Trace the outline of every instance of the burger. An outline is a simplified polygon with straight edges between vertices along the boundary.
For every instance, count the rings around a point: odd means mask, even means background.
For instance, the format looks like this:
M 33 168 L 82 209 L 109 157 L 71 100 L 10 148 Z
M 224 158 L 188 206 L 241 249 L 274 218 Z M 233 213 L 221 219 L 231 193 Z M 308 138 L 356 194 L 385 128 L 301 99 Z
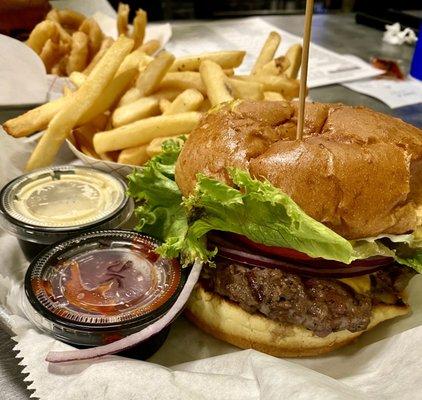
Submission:
M 168 141 L 163 146 L 163 152 L 151 160 L 144 169 L 135 171 L 130 177 L 129 192 L 137 201 L 138 229 L 164 241 L 159 253 L 171 257 L 179 256 L 186 266 L 198 259 L 204 262 L 200 278 L 184 312 L 195 325 L 214 336 L 242 348 L 253 348 L 272 355 L 286 357 L 318 355 L 343 346 L 379 323 L 409 313 L 405 289 L 412 276 L 422 270 L 422 131 L 398 119 L 361 107 L 353 107 L 337 104 L 307 103 L 305 110 L 304 133 L 302 140 L 296 140 L 297 106 L 296 102 L 236 101 L 212 109 L 187 139 Z

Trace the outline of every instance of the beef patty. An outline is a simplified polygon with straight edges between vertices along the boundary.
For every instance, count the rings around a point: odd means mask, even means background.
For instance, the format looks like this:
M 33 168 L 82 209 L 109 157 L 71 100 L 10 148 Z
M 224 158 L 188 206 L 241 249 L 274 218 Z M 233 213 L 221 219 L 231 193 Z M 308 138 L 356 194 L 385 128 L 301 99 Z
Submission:
M 351 287 L 336 279 L 327 279 L 304 277 L 277 269 L 256 267 L 250 268 L 232 263 L 219 262 L 215 268 L 208 267 L 202 272 L 201 280 L 205 288 L 233 301 L 249 313 L 260 313 L 273 320 L 302 326 L 312 331 L 318 336 L 323 337 L 333 332 L 344 330 L 355 332 L 365 330 L 369 324 L 373 305 L 384 302 L 391 304 L 403 304 L 401 294 L 413 274 L 411 270 L 405 268 L 393 266 L 379 271 L 370 276 L 371 290 L 364 294 L 355 292 Z

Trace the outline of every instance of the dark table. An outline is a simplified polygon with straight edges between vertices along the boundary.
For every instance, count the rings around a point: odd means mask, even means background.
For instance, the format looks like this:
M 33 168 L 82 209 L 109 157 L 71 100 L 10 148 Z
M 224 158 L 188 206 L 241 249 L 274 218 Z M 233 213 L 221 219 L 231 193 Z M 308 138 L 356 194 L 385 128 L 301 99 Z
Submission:
M 373 56 L 378 56 L 397 59 L 401 61 L 405 69 L 408 69 L 413 50 L 411 46 L 395 46 L 387 44 L 382 41 L 382 32 L 354 23 L 354 15 L 315 15 L 313 25 L 313 34 L 312 41 L 329 49 L 344 54 L 352 54 L 360 57 L 365 60 L 369 60 Z M 350 90 L 340 85 L 332 85 L 314 89 L 309 92 L 313 100 L 325 102 L 343 102 L 353 105 L 365 105 L 381 112 L 395 115 L 422 128 L 422 104 L 415 105 L 393 110 L 381 102 L 377 100 Z M 18 366 L 12 350 L 13 343 L 5 332 L 0 331 L 0 400 L 28 399 L 29 395 L 20 372 L 22 368 Z M 304 16 L 270 16 L 263 18 L 268 22 L 282 29 L 298 35 L 302 34 Z M 0 123 L 13 115 L 17 115 L 23 110 L 0 110 Z M 174 28 L 173 39 L 177 41 L 177 27 L 178 23 Z M 232 24 L 237 24 L 235 19 Z M 198 37 L 202 37 L 199 31 Z

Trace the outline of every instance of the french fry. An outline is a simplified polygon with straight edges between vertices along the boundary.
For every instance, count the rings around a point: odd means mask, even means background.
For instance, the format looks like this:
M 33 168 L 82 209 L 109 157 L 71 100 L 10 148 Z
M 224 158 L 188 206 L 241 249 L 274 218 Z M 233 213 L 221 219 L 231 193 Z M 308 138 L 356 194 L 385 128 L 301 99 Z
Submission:
M 244 81 L 233 79 L 226 78 L 226 84 L 230 87 L 230 91 L 233 97 L 237 99 L 241 99 L 262 100 L 263 98 L 263 90 L 264 86 L 262 83 L 251 81 Z
M 67 74 L 70 75 L 74 71 L 81 71 L 86 68 L 88 61 L 89 52 L 88 45 L 88 37 L 85 33 L 77 31 L 72 34 L 72 45 L 66 69 Z
M 128 20 L 130 9 L 128 5 L 123 3 L 119 3 L 118 7 L 117 22 L 117 26 L 118 36 L 123 35 L 127 36 L 128 32 Z
M 290 60 L 289 61 L 289 66 L 286 70 L 285 73 L 286 77 L 292 79 L 296 79 L 300 68 L 301 63 L 302 51 L 302 46 L 298 44 L 295 44 L 290 47 L 287 51 L 285 55 L 286 59 Z
M 69 79 L 75 86 L 79 88 L 82 84 L 86 81 L 87 77 L 84 73 L 76 71 L 74 71 L 69 75 Z
M 162 51 L 152 62 L 148 64 L 145 70 L 138 78 L 136 85 L 140 92 L 140 97 L 147 96 L 155 91 L 161 81 L 173 63 L 175 58 L 172 54 L 166 51 Z
M 183 142 L 184 141 L 177 136 L 168 136 L 166 137 L 162 137 L 153 139 L 146 147 L 146 152 L 149 157 L 152 157 L 161 153 L 162 151 L 162 145 L 165 141 L 170 140 L 174 140 L 179 142 Z M 184 136 L 189 137 L 189 134 Z
M 95 127 L 90 123 L 81 126 L 73 130 L 72 133 L 75 143 L 78 148 L 80 148 L 84 146 L 89 149 L 90 147 L 94 152 L 93 145 L 93 137 L 94 135 L 97 131 Z
M 129 54 L 125 59 L 122 64 L 119 68 L 117 72 L 117 74 L 118 74 L 125 70 L 135 68 L 137 69 L 143 66 L 146 66 L 154 60 L 154 58 L 147 55 L 146 53 L 139 49 L 137 49 Z
M 94 136 L 94 148 L 99 153 L 108 151 L 121 150 L 126 148 L 135 147 L 147 144 L 153 139 L 157 137 L 172 136 L 189 133 L 192 129 L 196 127 L 199 122 L 202 114 L 198 112 L 188 112 L 179 114 L 164 116 L 157 116 L 144 119 L 116 128 L 112 130 L 98 133 Z
M 17 138 L 27 136 L 41 130 L 45 129 L 50 121 L 54 116 L 63 106 L 66 102 L 68 98 L 63 97 L 48 103 L 46 103 L 23 114 L 15 118 L 6 121 L 3 125 L 4 130 L 10 135 Z
M 230 88 L 226 83 L 226 77 L 220 65 L 210 60 L 204 60 L 200 66 L 200 74 L 203 82 L 206 88 L 207 95 L 210 101 L 212 106 L 214 106 L 223 102 L 229 101 L 233 100 L 233 96 L 230 92 Z
M 266 40 L 254 65 L 252 69 L 252 74 L 257 74 L 262 67 L 273 59 L 281 40 L 281 36 L 276 32 L 271 32 Z
M 139 47 L 143 43 L 145 35 L 145 31 L 147 23 L 147 14 L 144 10 L 140 9 L 138 9 L 136 13 L 136 15 L 133 21 L 133 29 L 132 38 L 134 41 L 134 47 L 135 49 Z
M 238 67 L 242 62 L 246 53 L 245 51 L 219 51 L 217 52 L 213 52 L 205 53 L 193 56 L 187 56 L 176 59 L 170 71 L 199 71 L 200 64 L 205 60 L 209 60 L 213 61 L 219 65 L 224 69 L 229 69 Z
M 290 63 L 288 59 L 284 56 L 280 56 L 272 60 L 268 63 L 263 66 L 259 71 L 259 74 L 268 75 L 281 75 L 287 70 L 290 65 Z
M 290 79 L 283 77 L 278 76 L 262 75 L 259 74 L 251 76 L 237 76 L 234 78 L 249 81 L 254 81 L 262 83 L 264 91 L 272 91 L 281 93 L 286 99 L 291 99 L 299 96 L 299 82 L 296 80 Z
M 223 69 L 224 74 L 229 77 L 233 76 L 234 74 L 234 69 L 232 68 L 230 69 Z
M 102 42 L 99 50 L 91 60 L 87 67 L 83 70 L 83 74 L 89 75 L 92 70 L 99 61 L 104 55 L 108 49 L 114 43 L 114 39 L 113 39 L 109 37 L 105 37 Z
M 160 101 L 160 100 L 164 99 L 170 101 L 170 102 L 174 100 L 181 92 L 180 90 L 172 89 L 162 89 L 155 92 L 149 96 L 154 98 Z
M 159 41 L 154 39 L 142 44 L 139 48 L 139 49 L 149 55 L 153 55 L 155 53 L 160 49 L 161 45 Z
M 270 101 L 285 101 L 285 98 L 279 93 L 277 92 L 268 91 L 264 92 L 264 99 Z
M 121 107 L 132 103 L 137 100 L 141 98 L 141 93 L 137 87 L 130 87 L 124 94 L 121 98 L 119 102 L 118 107 Z
M 137 100 L 129 104 L 116 108 L 112 115 L 112 126 L 117 127 L 128 124 L 137 120 L 153 116 L 159 114 L 159 102 L 156 98 L 145 97 Z
M 121 96 L 137 73 L 136 62 L 142 56 L 139 51 L 134 51 L 127 56 L 121 64 L 114 78 L 104 91 L 99 102 L 96 102 L 94 106 L 83 115 L 78 123 L 78 125 L 88 122 L 93 118 L 109 109 Z M 64 105 L 68 99 L 63 97 L 31 110 L 15 118 L 9 120 L 2 126 L 9 135 L 16 137 L 22 137 L 30 135 L 38 131 L 46 129 L 48 124 Z M 180 92 L 170 91 L 154 94 L 154 97 L 158 99 L 165 98 L 174 99 Z M 73 73 L 72 77 L 77 76 L 78 80 L 73 80 L 77 87 L 81 85 L 86 79 L 84 75 L 80 73 Z M 91 72 L 91 76 L 98 67 Z
M 95 105 L 102 96 L 104 89 L 109 85 L 123 60 L 132 49 L 133 45 L 133 40 L 126 38 L 120 37 L 107 52 L 107 53 L 99 63 L 85 83 L 71 96 L 65 98 L 65 104 L 50 122 L 46 131 L 39 141 L 26 166 L 26 170 L 31 170 L 45 166 L 50 165 L 53 161 L 62 144 L 69 135 L 82 116 Z
M 178 96 L 167 108 L 163 113 L 163 115 L 171 115 L 186 112 L 192 111 L 196 111 L 204 100 L 204 96 L 198 91 L 194 89 L 187 89 Z
M 143 165 L 150 158 L 147 152 L 147 145 L 140 146 L 129 148 L 122 150 L 119 155 L 117 161 L 118 163 L 131 165 L 138 166 Z
M 159 106 L 161 113 L 163 113 L 164 114 L 167 109 L 168 109 L 172 102 L 166 99 L 163 99 L 159 100 Z
M 132 52 L 128 55 L 120 66 L 116 74 L 116 78 L 122 73 L 126 71 L 139 68 L 142 65 L 146 65 L 154 59 L 138 49 Z M 85 73 L 74 72 L 69 75 L 69 79 L 78 87 L 85 81 L 87 77 Z
M 206 94 L 206 88 L 202 80 L 201 76 L 199 72 L 186 71 L 184 72 L 171 72 L 167 73 L 160 83 L 159 87 L 161 90 L 166 89 L 176 89 L 182 91 L 188 89 L 195 89 L 202 93 L 202 94 Z
M 103 153 L 100 153 L 98 154 L 100 159 L 106 161 L 116 162 L 119 154 L 121 152 L 107 152 Z
M 88 18 L 90 19 L 85 19 L 83 23 L 79 26 L 79 31 L 84 33 L 88 36 L 89 42 L 89 53 L 91 58 L 98 52 L 101 46 L 103 38 L 103 34 L 97 22 L 92 18 Z
M 26 43 L 31 48 L 38 54 L 40 54 L 46 42 L 50 39 L 54 42 L 58 43 L 60 39 L 60 35 L 57 27 L 57 23 L 53 21 L 49 20 L 45 20 L 36 25 L 32 31 Z

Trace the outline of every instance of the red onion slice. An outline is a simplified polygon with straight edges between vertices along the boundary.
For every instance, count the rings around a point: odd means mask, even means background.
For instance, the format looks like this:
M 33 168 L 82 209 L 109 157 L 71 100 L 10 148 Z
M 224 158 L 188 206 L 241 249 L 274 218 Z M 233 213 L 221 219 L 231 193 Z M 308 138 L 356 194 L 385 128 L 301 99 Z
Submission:
M 250 266 L 255 267 L 274 268 L 278 268 L 287 272 L 307 276 L 313 276 L 329 278 L 337 278 L 358 276 L 375 272 L 385 266 L 391 265 L 394 261 L 389 258 L 381 257 L 370 260 L 365 264 L 351 265 L 336 263 L 335 266 L 324 260 L 317 260 L 320 265 L 314 264 L 308 264 L 259 255 L 251 253 L 232 246 L 229 247 L 218 245 L 218 252 L 217 257 Z
M 176 316 L 180 312 L 187 301 L 193 289 L 199 278 L 202 267 L 202 262 L 196 261 L 180 294 L 176 301 L 166 314 L 161 318 L 141 331 L 137 332 L 122 339 L 116 341 L 109 344 L 88 349 L 67 351 L 51 351 L 47 354 L 46 361 L 54 363 L 60 363 L 64 362 L 85 360 L 98 358 L 103 356 L 117 353 L 132 347 L 156 334 L 166 327 Z

